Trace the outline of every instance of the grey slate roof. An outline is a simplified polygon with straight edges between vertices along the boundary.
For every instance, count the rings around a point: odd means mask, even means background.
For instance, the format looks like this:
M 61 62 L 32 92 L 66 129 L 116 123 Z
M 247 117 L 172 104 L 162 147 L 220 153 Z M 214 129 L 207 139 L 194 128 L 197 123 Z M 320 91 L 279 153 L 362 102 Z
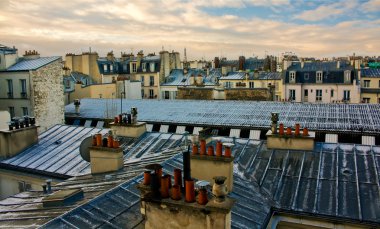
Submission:
M 372 133 L 378 133 L 380 130 L 380 104 L 321 104 L 274 102 L 242 101 L 221 101 L 199 100 L 123 100 L 123 112 L 130 111 L 131 107 L 137 107 L 139 112 L 138 119 L 144 121 L 151 123 L 164 123 L 182 125 L 200 125 L 224 127 L 251 128 L 269 128 L 270 122 L 271 112 L 279 112 L 280 121 L 286 126 L 294 126 L 295 123 L 299 123 L 304 127 L 314 130 L 318 130 L 344 132 L 349 131 L 353 132 Z M 79 117 L 75 113 L 75 108 L 73 104 L 70 104 L 65 107 L 66 117 L 90 119 L 105 119 L 106 109 L 106 105 L 111 103 L 112 99 L 82 99 Z M 120 100 L 117 103 L 117 111 L 109 117 L 113 117 L 120 113 Z
M 205 71 L 204 71 L 200 69 L 189 69 L 187 73 L 185 75 L 182 69 L 175 69 L 171 71 L 170 75 L 166 78 L 166 82 L 162 83 L 161 86 L 190 86 L 190 77 L 193 76 L 198 76 L 199 74 L 203 76 L 203 82 L 205 86 L 214 86 L 216 85 L 216 81 L 221 75 L 220 71 L 216 69 L 211 70 L 209 75 L 207 76 Z
M 232 210 L 232 228 L 265 228 L 273 209 L 294 214 L 305 214 L 327 218 L 337 221 L 342 220 L 349 220 L 355 223 L 366 223 L 375 227 L 380 225 L 380 190 L 379 179 L 380 147 L 374 147 L 350 144 L 339 144 L 317 143 L 314 151 L 271 150 L 266 148 L 266 141 L 224 138 L 223 141 L 236 141 L 233 149 L 234 161 L 234 189 L 230 195 L 237 200 Z M 142 175 L 126 182 L 83 205 L 49 222 L 42 228 L 57 228 L 71 226 L 83 228 L 95 227 L 132 228 L 139 225 L 143 219 L 139 212 L 139 192 L 134 186 L 142 180 Z M 182 157 L 179 155 L 163 163 L 163 172 L 171 174 L 174 168 L 182 168 Z
M 345 62 L 341 61 L 340 62 L 340 68 L 337 68 L 337 62 L 335 61 L 331 61 L 329 62 L 305 62 L 303 68 L 301 67 L 301 63 L 299 62 L 293 62 L 291 66 L 288 67 L 287 71 L 336 71 L 353 70 L 353 66 L 352 66 Z
M 0 167 L 46 175 L 61 178 L 67 178 L 75 176 L 90 174 L 90 163 L 82 159 L 79 152 L 80 143 L 87 137 L 95 133 L 100 132 L 104 134 L 108 132 L 108 129 L 102 129 L 62 125 L 56 125 L 39 135 L 39 142 L 15 156 L 6 160 L 0 161 Z M 168 157 L 171 153 L 166 153 L 162 155 L 156 153 L 160 150 L 177 146 L 182 140 L 182 135 L 153 133 L 147 133 L 138 139 L 131 139 L 124 138 L 121 145 L 124 149 L 124 161 L 127 163 L 140 160 L 140 158 L 144 158 L 152 156 L 159 157 Z
M 367 68 L 369 69 L 361 69 L 361 77 L 367 77 L 376 78 L 380 78 L 380 69 L 373 69 Z
M 247 73 L 245 72 L 230 72 L 225 76 L 220 77 L 220 80 L 245 80 L 246 78 L 246 74 L 248 74 L 248 79 L 251 80 L 281 80 L 282 76 L 282 73 L 276 72 L 260 72 L 256 75 L 252 72 Z
M 53 56 L 51 57 L 41 57 L 37 59 L 30 59 L 32 60 L 25 59 L 18 62 L 4 71 L 24 71 L 35 70 L 40 68 L 50 63 L 58 60 L 62 58 L 58 56 Z

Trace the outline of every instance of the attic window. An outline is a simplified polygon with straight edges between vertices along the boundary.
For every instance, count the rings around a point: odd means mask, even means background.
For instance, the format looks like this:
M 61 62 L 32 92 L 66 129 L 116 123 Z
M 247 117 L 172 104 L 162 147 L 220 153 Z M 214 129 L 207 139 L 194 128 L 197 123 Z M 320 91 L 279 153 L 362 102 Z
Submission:
M 309 80 L 309 73 L 304 73 L 304 80 Z
M 296 72 L 295 71 L 291 71 L 290 74 L 290 78 L 289 79 L 291 83 L 295 83 Z
M 317 71 L 316 74 L 316 83 L 322 83 L 323 72 L 321 71 Z

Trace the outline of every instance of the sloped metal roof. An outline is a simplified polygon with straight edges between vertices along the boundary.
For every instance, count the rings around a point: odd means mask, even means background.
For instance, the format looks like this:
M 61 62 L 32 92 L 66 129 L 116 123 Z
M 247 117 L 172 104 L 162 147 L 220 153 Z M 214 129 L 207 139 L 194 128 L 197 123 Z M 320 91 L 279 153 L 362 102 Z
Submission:
M 12 66 L 5 70 L 6 71 L 22 71 L 35 70 L 40 68 L 48 64 L 57 60 L 61 59 L 61 57 L 57 56 L 54 56 L 50 57 L 41 57 L 37 59 L 25 59 L 18 62 Z
M 352 131 L 367 133 L 378 133 L 380 130 L 380 104 L 323 104 L 276 102 L 240 101 L 185 100 L 123 100 L 123 112 L 130 111 L 131 107 L 137 107 L 139 112 L 138 117 L 139 121 L 143 121 L 157 123 L 171 123 L 185 125 L 199 125 L 229 127 L 256 128 L 269 128 L 271 123 L 270 118 L 272 112 L 279 112 L 279 121 L 286 126 L 293 126 L 298 122 L 302 126 L 314 130 L 335 131 L 339 132 Z M 114 101 L 116 110 L 106 112 L 106 106 L 111 107 L 112 99 L 82 99 L 81 102 L 79 117 L 75 113 L 75 108 L 73 104 L 70 104 L 65 107 L 66 117 L 93 119 L 106 119 L 105 114 L 109 113 L 111 118 L 120 113 L 120 100 Z
M 380 69 L 373 69 L 367 68 L 369 69 L 363 69 L 359 70 L 361 71 L 361 77 L 367 77 L 376 78 L 380 78 Z
M 317 143 L 314 151 L 271 150 L 266 148 L 266 141 L 224 138 L 223 141 L 236 141 L 233 149 L 234 161 L 234 189 L 230 195 L 237 200 L 232 210 L 232 228 L 265 228 L 271 216 L 273 208 L 297 214 L 307 214 L 311 216 L 320 216 L 337 221 L 342 220 L 349 220 L 355 223 L 365 223 L 374 227 L 380 226 L 380 190 L 379 179 L 380 147 L 374 147 L 350 144 L 339 144 Z M 95 227 L 132 228 L 140 224 L 143 219 L 139 212 L 139 193 L 134 186 L 143 179 L 141 175 L 129 181 L 124 183 L 84 205 L 49 222 L 42 228 L 53 228 L 70 226 L 81 227 Z M 164 173 L 172 174 L 174 168 L 182 168 L 182 156 L 178 155 L 162 164 Z M 215 145 L 215 141 L 208 144 Z
M 6 160 L 0 161 L 0 166 L 6 168 L 58 177 L 67 178 L 91 173 L 90 168 L 90 163 L 82 159 L 79 150 L 79 146 L 84 139 L 92 134 L 99 132 L 103 134 L 107 133 L 110 129 L 102 129 L 81 127 L 77 126 L 55 125 L 39 136 L 39 142 L 15 156 Z M 177 146 L 182 140 L 182 135 L 173 134 L 147 133 L 138 139 L 124 138 L 121 145 L 124 149 L 124 159 L 125 163 L 130 162 L 137 161 L 153 155 L 160 156 L 157 152 L 161 150 Z M 165 156 L 170 156 L 170 152 L 169 154 Z
M 191 76 L 195 76 L 202 75 L 203 79 L 203 82 L 205 86 L 215 86 L 217 78 L 221 76 L 221 75 L 220 71 L 216 70 L 211 70 L 209 75 L 207 76 L 205 71 L 204 71 L 200 69 L 189 69 L 187 73 L 184 73 L 182 69 L 174 69 L 167 78 L 165 83 L 162 83 L 161 86 L 190 86 L 190 78 Z

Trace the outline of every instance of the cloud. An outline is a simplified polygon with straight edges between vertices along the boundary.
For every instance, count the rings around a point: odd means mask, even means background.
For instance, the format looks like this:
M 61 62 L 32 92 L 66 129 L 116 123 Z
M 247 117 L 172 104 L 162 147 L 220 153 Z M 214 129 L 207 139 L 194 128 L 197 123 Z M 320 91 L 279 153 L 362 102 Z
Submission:
M 325 19 L 334 18 L 343 14 L 347 12 L 357 6 L 357 2 L 355 1 L 340 1 L 342 2 L 337 2 L 325 5 L 321 5 L 314 9 L 304 11 L 298 15 L 294 16 L 295 19 L 300 19 L 306 21 L 320 21 Z
M 380 11 L 380 0 L 371 0 L 367 2 L 362 5 L 362 9 L 366 12 L 373 12 Z
M 214 6 L 220 9 L 229 9 L 231 4 L 235 7 L 260 6 L 265 3 L 258 1 L 230 1 L 226 0 L 212 1 L 182 1 L 174 0 L 152 1 L 133 1 L 111 0 L 97 1 L 93 0 L 81 1 L 68 1 L 26 0 L 21 3 L 17 1 L 11 1 L 2 10 L 0 21 L 0 43 L 10 46 L 16 45 L 22 51 L 28 49 L 37 49 L 44 55 L 64 55 L 69 52 L 77 53 L 86 50 L 90 46 L 102 56 L 112 49 L 117 53 L 121 51 L 139 50 L 143 49 L 145 53 L 160 51 L 162 46 L 169 50 L 182 51 L 186 46 L 188 58 L 198 59 L 203 56 L 210 59 L 222 53 L 229 58 L 236 58 L 243 53 L 247 55 L 257 54 L 262 57 L 266 50 L 275 55 L 285 51 L 292 51 L 304 56 L 346 55 L 353 52 L 374 55 L 380 48 L 378 41 L 380 21 L 352 20 L 340 22 L 335 25 L 311 24 L 299 24 L 295 21 L 283 21 L 259 17 L 254 14 L 247 17 L 242 17 L 235 11 L 231 12 L 227 10 L 224 15 L 212 15 L 204 11 L 204 7 Z M 269 7 L 285 6 L 289 1 L 274 1 L 265 1 Z M 339 9 L 338 5 L 330 3 L 329 7 Z M 351 2 L 348 8 L 357 3 Z M 13 20 L 16 13 L 18 20 Z

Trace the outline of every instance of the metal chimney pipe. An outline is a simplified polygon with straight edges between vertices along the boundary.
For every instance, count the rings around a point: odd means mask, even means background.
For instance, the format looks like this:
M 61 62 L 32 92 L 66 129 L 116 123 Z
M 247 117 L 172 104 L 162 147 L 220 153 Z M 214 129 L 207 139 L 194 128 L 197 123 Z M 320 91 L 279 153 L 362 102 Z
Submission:
M 183 152 L 183 169 L 184 173 L 183 180 L 183 184 L 187 183 L 186 182 L 186 180 L 191 180 L 191 176 L 190 163 L 190 155 L 189 146 L 187 150 Z

